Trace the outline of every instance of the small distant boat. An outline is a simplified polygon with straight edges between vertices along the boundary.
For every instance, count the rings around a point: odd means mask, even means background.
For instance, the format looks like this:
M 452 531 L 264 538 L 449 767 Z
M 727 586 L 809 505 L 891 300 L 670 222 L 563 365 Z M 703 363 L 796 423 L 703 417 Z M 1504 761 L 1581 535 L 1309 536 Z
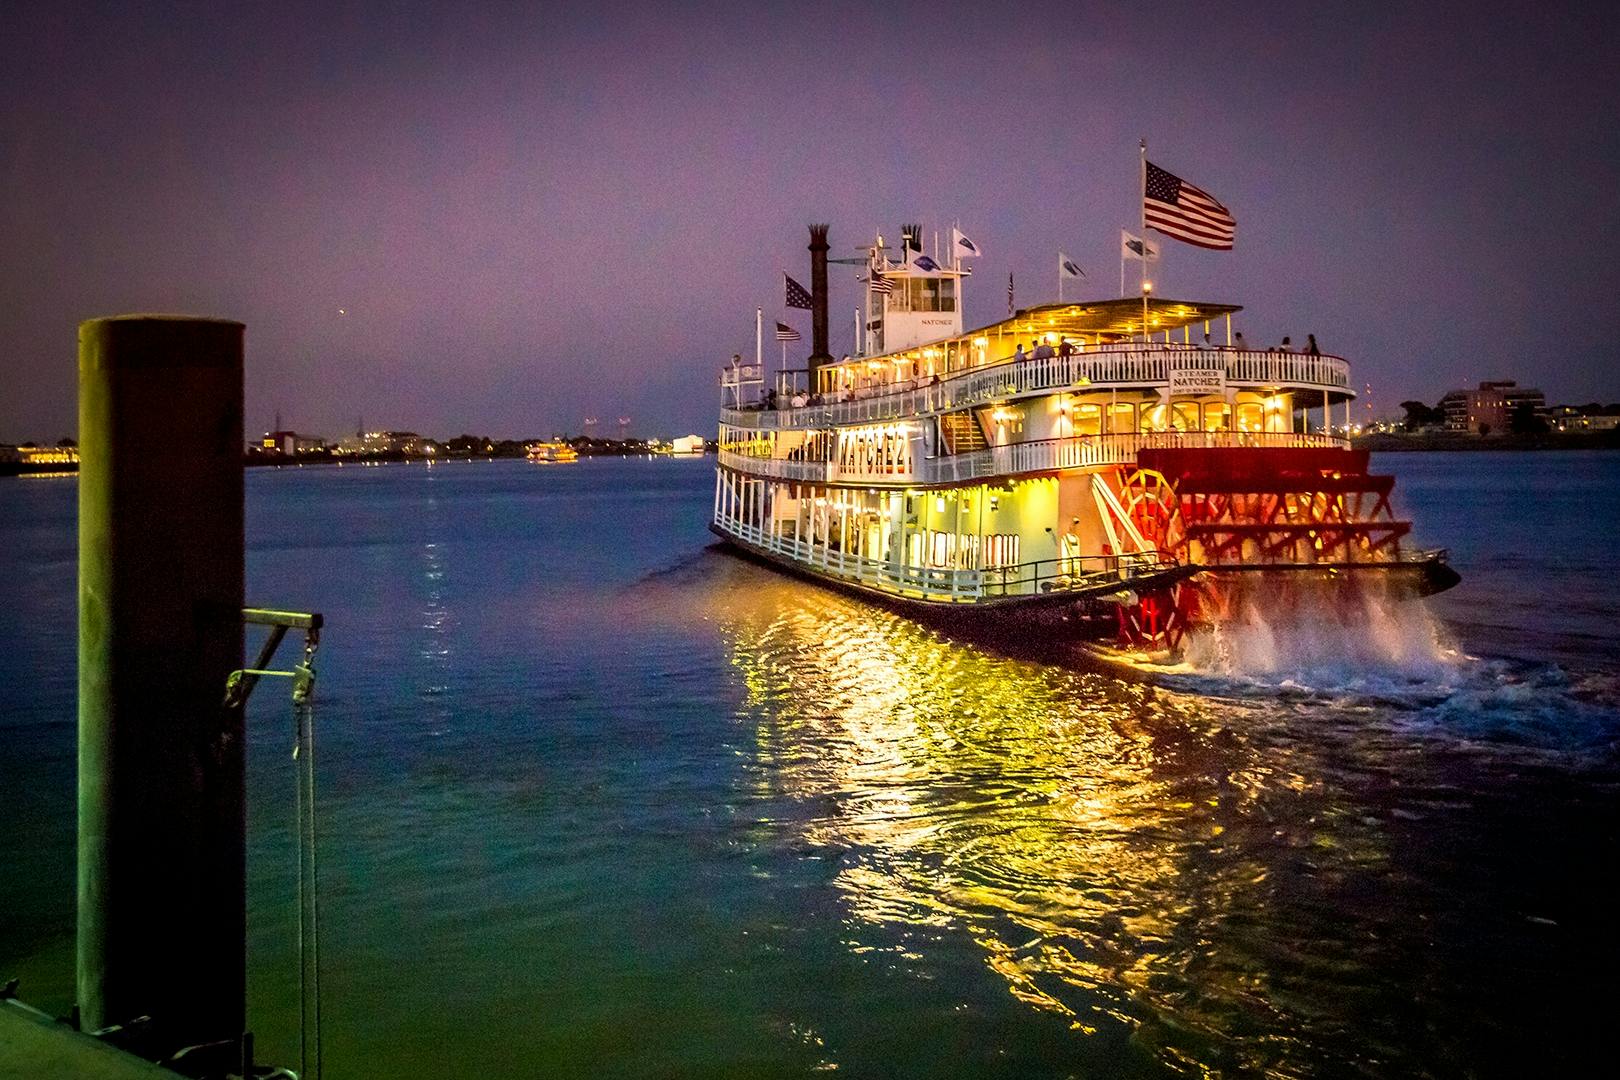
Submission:
M 526 443 L 527 458 L 532 462 L 547 464 L 560 464 L 578 462 L 579 452 L 566 442 L 558 441 Z

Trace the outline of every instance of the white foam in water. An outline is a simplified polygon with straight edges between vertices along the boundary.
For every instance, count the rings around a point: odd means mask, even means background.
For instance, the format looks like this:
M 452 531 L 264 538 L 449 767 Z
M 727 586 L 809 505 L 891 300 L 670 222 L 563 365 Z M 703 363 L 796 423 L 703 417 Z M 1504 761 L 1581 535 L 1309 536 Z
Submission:
M 1227 586 L 1234 590 L 1229 618 L 1191 634 L 1185 646 L 1185 668 L 1197 673 L 1270 683 L 1287 682 L 1315 689 L 1364 687 L 1376 681 L 1446 683 L 1465 659 L 1421 600 L 1395 598 L 1376 577 L 1349 577 L 1328 582 L 1257 577 Z

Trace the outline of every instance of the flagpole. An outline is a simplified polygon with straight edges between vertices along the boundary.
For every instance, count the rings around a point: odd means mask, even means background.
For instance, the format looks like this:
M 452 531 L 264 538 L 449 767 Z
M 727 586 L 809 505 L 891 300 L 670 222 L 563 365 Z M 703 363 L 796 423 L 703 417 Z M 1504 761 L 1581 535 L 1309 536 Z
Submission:
M 1139 198 L 1141 229 L 1140 236 L 1143 246 L 1142 257 L 1140 261 L 1140 280 L 1142 300 L 1143 322 L 1142 330 L 1144 344 L 1148 341 L 1149 335 L 1146 257 L 1147 252 L 1145 199 L 1146 181 L 1146 141 L 1144 137 L 1140 141 L 1140 169 Z
M 1126 255 L 1125 254 L 1127 241 L 1122 236 L 1120 248 L 1120 283 L 1119 290 L 1121 297 L 1125 297 L 1125 284 L 1124 284 Z M 1145 239 L 1144 241 L 1144 251 L 1145 249 Z
M 1063 267 L 1063 255 L 1060 251 L 1060 256 L 1058 266 L 1058 295 L 1059 303 L 1063 304 L 1063 280 L 1064 276 Z
M 762 308 L 756 307 L 756 368 L 760 371 L 761 379 L 761 385 L 769 389 L 768 381 L 765 376 L 765 370 L 763 366 L 762 338 Z

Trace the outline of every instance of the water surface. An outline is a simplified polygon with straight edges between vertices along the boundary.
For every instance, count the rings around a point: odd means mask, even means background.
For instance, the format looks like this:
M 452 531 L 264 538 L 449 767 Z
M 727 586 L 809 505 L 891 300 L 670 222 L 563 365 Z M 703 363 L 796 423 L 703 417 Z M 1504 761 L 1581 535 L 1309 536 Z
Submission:
M 1345 663 L 1320 650 L 1269 652 L 1267 665 L 1182 672 L 1161 686 L 1011 656 L 713 552 L 705 527 L 713 459 L 256 470 L 248 472 L 251 600 L 327 613 L 319 701 L 328 1076 L 855 1076 L 1498 1075 L 1557 1072 L 1598 1048 L 1612 1005 L 1620 693 L 1611 538 L 1620 514 L 1620 454 L 1411 454 L 1380 457 L 1425 542 L 1449 547 L 1466 583 L 1395 627 L 1410 649 Z M 72 1000 L 74 480 L 0 482 L 0 976 L 21 975 L 27 999 L 60 1010 Z M 289 708 L 268 683 L 251 710 L 251 1013 L 264 1058 L 297 1061 Z

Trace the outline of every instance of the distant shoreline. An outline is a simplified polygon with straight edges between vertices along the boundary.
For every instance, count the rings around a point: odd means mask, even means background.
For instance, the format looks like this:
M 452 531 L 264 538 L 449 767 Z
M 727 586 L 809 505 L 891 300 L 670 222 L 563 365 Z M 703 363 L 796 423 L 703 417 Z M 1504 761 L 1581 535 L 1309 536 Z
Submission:
M 457 455 L 409 455 L 399 453 L 346 456 L 310 455 L 297 457 L 265 455 L 251 455 L 243 458 L 244 469 L 269 468 L 335 467 L 406 463 L 445 464 L 460 462 L 522 461 L 527 457 L 495 454 Z M 77 463 L 40 465 L 0 461 L 0 478 L 16 476 L 65 476 L 79 472 Z M 581 454 L 581 461 L 593 457 L 610 458 L 669 457 L 676 460 L 692 460 L 708 455 L 684 455 L 654 454 L 649 451 L 593 451 Z
M 1620 450 L 1620 430 L 1598 432 L 1515 434 L 1484 436 L 1463 433 L 1425 434 L 1377 434 L 1358 436 L 1351 441 L 1353 447 L 1380 453 L 1400 452 L 1561 451 Z M 441 456 L 390 454 L 341 457 L 317 454 L 303 457 L 245 456 L 243 468 L 329 466 L 417 462 L 446 464 L 461 461 L 524 460 L 499 454 Z M 0 462 L 0 477 L 70 475 L 78 473 L 77 464 L 32 465 L 15 462 Z M 597 452 L 582 454 L 582 457 L 645 457 L 646 452 Z
M 1483 436 L 1464 433 L 1396 434 L 1373 434 L 1360 436 L 1352 440 L 1353 447 L 1378 452 L 1449 451 L 1454 452 L 1502 451 L 1611 450 L 1620 449 L 1620 430 L 1599 432 L 1506 434 Z

